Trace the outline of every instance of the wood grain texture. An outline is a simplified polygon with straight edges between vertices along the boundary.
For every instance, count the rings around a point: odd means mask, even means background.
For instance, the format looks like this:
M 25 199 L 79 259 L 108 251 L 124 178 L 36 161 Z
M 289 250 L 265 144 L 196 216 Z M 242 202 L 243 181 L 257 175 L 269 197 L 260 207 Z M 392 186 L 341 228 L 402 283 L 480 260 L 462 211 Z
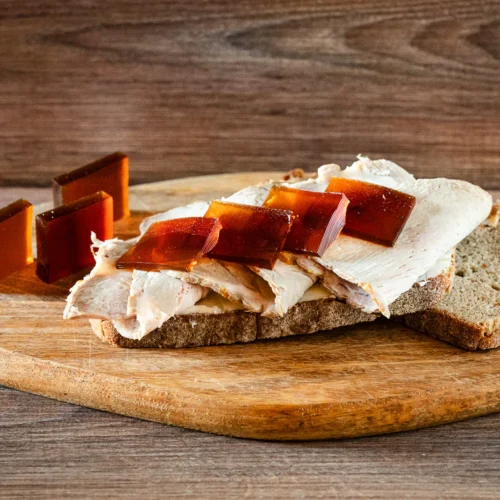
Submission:
M 21 198 L 23 198 L 29 201 L 34 205 L 51 201 L 52 197 L 52 193 L 51 189 L 47 188 L 12 187 L 0 187 L 0 207 L 7 205 Z
M 34 265 L 13 275 L 0 283 L 0 384 L 96 408 L 185 427 L 234 436 L 268 439 L 316 439 L 349 437 L 399 431 L 450 422 L 500 411 L 500 350 L 483 353 L 466 352 L 389 322 L 378 322 L 316 335 L 238 345 L 176 350 L 137 350 L 120 349 L 101 343 L 92 333 L 87 320 L 80 319 L 69 322 L 61 319 L 70 278 L 47 286 L 34 277 Z M 136 186 L 130 190 L 132 217 L 118 222 L 115 228 L 119 236 L 134 236 L 143 214 L 184 204 L 195 199 L 212 199 L 265 179 L 267 174 L 250 173 L 200 177 Z
M 0 205 L 2 206 L 10 203 L 20 198 L 24 198 L 28 200 L 33 204 L 50 203 L 52 194 L 51 190 L 48 188 L 37 188 L 15 187 L 0 187 Z M 490 190 L 494 200 L 500 198 L 500 190 Z
M 325 442 L 295 443 L 262 442 L 234 439 L 186 430 L 95 411 L 0 387 L 0 498 L 7 500 L 71 498 L 142 498 L 155 499 L 172 498 L 235 499 L 248 498 L 275 499 L 424 499 L 497 499 L 500 485 L 500 414 L 449 425 L 393 435 Z
M 296 167 L 311 169 L 325 162 L 350 163 L 357 152 L 393 159 L 421 176 L 460 177 L 492 189 L 500 187 L 500 3 L 496 0 L 448 0 L 433 2 L 392 0 L 324 1 L 231 2 L 227 0 L 180 2 L 110 1 L 2 0 L 0 16 L 0 185 L 46 186 L 52 176 L 119 149 L 130 154 L 133 183 L 206 173 L 241 171 L 287 170 Z

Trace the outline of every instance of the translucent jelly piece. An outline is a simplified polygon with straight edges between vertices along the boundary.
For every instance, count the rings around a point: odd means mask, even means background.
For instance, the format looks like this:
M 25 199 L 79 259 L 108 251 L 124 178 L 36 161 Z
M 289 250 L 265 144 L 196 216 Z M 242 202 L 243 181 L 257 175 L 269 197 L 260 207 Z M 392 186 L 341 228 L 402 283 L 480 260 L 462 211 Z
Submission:
M 0 209 L 0 279 L 1 279 L 33 262 L 32 245 L 32 226 L 33 208 L 31 204 L 25 200 L 20 199 Z
M 335 193 L 325 193 L 300 190 L 282 186 L 272 186 L 268 196 L 263 205 L 265 207 L 292 211 L 295 218 L 283 248 L 284 251 L 311 254 L 317 256 L 321 256 L 336 238 L 345 224 L 346 211 L 349 201 L 343 194 Z
M 55 206 L 70 203 L 99 191 L 104 191 L 113 197 L 114 215 L 114 221 L 129 215 L 128 188 L 129 177 L 128 158 L 124 153 L 116 152 L 87 165 L 56 177 L 53 180 L 53 194 Z
M 344 234 L 387 246 L 393 246 L 396 241 L 413 209 L 416 201 L 415 197 L 399 191 L 378 185 L 361 181 L 341 178 L 332 178 L 326 190 L 330 192 L 337 192 L 345 194 L 350 202 L 347 210 L 346 223 L 343 230 Z
M 291 212 L 281 210 L 237 204 L 227 202 L 213 201 L 204 216 L 217 218 L 222 226 L 217 244 L 208 256 L 216 259 L 247 264 L 267 269 L 272 269 L 284 244 L 291 227 L 293 216 Z
M 131 248 L 117 261 L 116 266 L 122 268 L 139 269 L 149 271 L 164 269 L 190 271 L 200 258 L 214 248 L 217 242 L 221 225 L 217 219 L 198 217 L 189 217 L 153 223 L 135 246 Z
M 95 232 L 98 239 L 105 240 L 113 237 L 113 200 L 111 196 L 102 191 L 80 199 L 75 202 L 60 206 L 36 216 L 37 262 L 36 274 L 45 282 L 50 283 L 69 275 L 93 264 L 94 260 L 91 248 L 91 231 Z

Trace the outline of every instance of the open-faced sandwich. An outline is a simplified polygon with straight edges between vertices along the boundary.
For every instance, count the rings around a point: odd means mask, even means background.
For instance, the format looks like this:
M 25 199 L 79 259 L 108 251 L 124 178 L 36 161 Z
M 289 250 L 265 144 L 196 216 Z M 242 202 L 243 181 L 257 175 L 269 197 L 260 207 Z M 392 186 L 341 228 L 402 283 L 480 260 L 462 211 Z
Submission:
M 65 318 L 88 317 L 93 329 L 101 339 L 121 347 L 183 347 L 225 344 L 311 333 L 374 320 L 378 317 L 405 317 L 408 324 L 430 332 L 429 321 L 441 321 L 449 332 L 468 322 L 449 311 L 439 311 L 439 305 L 452 289 L 456 247 L 461 244 L 460 267 L 464 265 L 468 237 L 486 239 L 494 255 L 498 248 L 498 233 L 491 227 L 474 232 L 489 216 L 492 210 L 492 198 L 486 191 L 465 181 L 442 179 L 417 179 L 394 162 L 360 157 L 353 165 L 343 170 L 335 164 L 320 167 L 315 177 L 305 179 L 299 176 L 248 187 L 222 200 L 200 201 L 152 216 L 142 222 L 140 236 L 131 240 L 93 240 L 96 264 L 91 273 L 71 289 L 64 314 Z M 478 328 L 472 341 L 462 347 L 493 347 L 481 343 L 478 337 L 499 326 L 492 321 L 490 330 Z M 500 312 L 491 308 L 487 310 L 496 318 Z M 491 262 L 486 262 L 482 270 L 486 273 Z M 453 332 L 441 337 L 450 341 Z M 478 258 L 487 261 L 484 251 Z

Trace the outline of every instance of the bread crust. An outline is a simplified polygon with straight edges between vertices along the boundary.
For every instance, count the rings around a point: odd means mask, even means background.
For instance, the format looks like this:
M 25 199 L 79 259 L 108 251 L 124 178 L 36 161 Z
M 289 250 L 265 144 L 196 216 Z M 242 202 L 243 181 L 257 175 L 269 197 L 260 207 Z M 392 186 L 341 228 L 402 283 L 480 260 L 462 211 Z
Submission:
M 430 309 L 431 310 L 414 313 L 403 317 L 403 323 L 410 328 L 421 331 L 439 340 L 441 340 L 466 350 L 487 350 L 500 347 L 500 318 L 495 321 L 482 324 L 468 321 L 462 316 L 450 312 L 446 312 L 439 309 Z
M 418 330 L 438 339 L 467 350 L 486 350 L 500 347 L 500 270 L 498 266 L 500 251 L 500 228 L 497 223 L 500 210 L 500 200 L 494 204 L 490 217 L 470 235 L 458 245 L 456 251 L 457 273 L 453 290 L 441 303 L 425 310 L 406 315 L 400 319 L 406 326 Z
M 192 314 L 175 316 L 156 329 L 139 340 L 128 339 L 118 333 L 111 321 L 91 320 L 91 325 L 95 334 L 105 342 L 122 348 L 180 348 L 249 342 L 261 339 L 273 339 L 294 335 L 309 334 L 364 322 L 374 321 L 379 315 L 365 313 L 346 304 L 331 298 L 297 303 L 283 317 L 271 318 L 254 313 L 239 311 L 220 314 Z M 391 305 L 390 309 L 392 314 L 408 314 L 434 306 L 439 302 L 450 288 L 453 271 L 453 264 L 448 270 L 430 279 L 424 285 L 416 284 Z

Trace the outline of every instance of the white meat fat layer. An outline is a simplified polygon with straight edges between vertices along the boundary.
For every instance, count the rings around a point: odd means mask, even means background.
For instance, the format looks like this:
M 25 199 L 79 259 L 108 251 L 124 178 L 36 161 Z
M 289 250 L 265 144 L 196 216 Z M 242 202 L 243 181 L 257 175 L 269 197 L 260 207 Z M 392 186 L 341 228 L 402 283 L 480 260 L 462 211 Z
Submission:
M 452 273 L 451 279 L 454 275 L 455 261 L 455 251 L 453 250 L 442 257 L 423 275 L 418 278 L 417 282 L 420 286 L 424 286 L 429 280 L 443 273 Z
M 178 218 L 195 217 L 203 217 L 210 206 L 210 202 L 201 201 L 197 201 L 185 206 L 176 207 L 144 219 L 140 225 L 140 232 L 142 236 L 154 222 L 160 222 Z M 255 186 L 251 186 L 244 188 L 230 196 L 226 198 L 221 198 L 222 201 L 257 206 L 262 205 L 266 198 L 271 188 L 274 183 L 270 182 Z
M 385 160 L 372 161 L 360 156 L 358 161 L 343 171 L 336 165 L 326 165 L 318 169 L 318 179 L 292 183 L 295 188 L 317 191 L 324 191 L 328 182 L 333 176 L 337 176 L 367 181 L 408 192 L 418 183 L 423 181 L 415 181 L 414 177 L 396 164 Z M 330 286 L 338 291 L 339 283 L 346 300 L 354 305 L 374 312 L 379 309 L 388 315 L 388 305 L 405 291 L 399 286 L 405 279 L 397 279 L 397 285 L 387 299 L 381 291 L 375 278 L 375 286 L 368 280 L 370 276 L 358 278 L 355 273 L 348 278 L 337 273 L 333 273 L 335 277 L 335 287 L 329 279 Z M 196 202 L 186 207 L 180 207 L 146 219 L 141 226 L 141 232 L 144 232 L 151 223 L 156 221 L 188 216 L 203 216 L 210 203 Z M 224 200 L 228 201 L 256 205 L 260 205 L 266 198 L 272 183 L 258 186 L 252 186 L 244 189 Z M 453 241 L 441 255 L 436 257 L 427 253 L 424 259 L 420 259 L 420 266 L 414 266 L 425 270 L 416 277 L 412 277 L 408 289 L 431 269 L 435 263 L 446 251 L 454 247 L 458 238 L 458 242 L 477 226 L 476 219 L 482 220 L 482 215 L 472 219 L 468 218 L 467 230 L 464 236 L 456 235 Z M 460 187 L 469 186 L 471 191 L 477 194 L 475 202 L 479 199 L 483 206 L 488 205 L 488 200 L 484 196 L 484 192 L 478 188 L 469 184 L 458 181 L 448 181 L 441 179 L 445 183 L 456 183 Z M 282 314 L 286 311 L 287 304 L 293 305 L 293 297 L 288 302 L 282 298 L 280 302 L 276 297 L 274 308 Z M 369 245 L 363 251 L 375 247 L 380 251 L 392 250 L 343 236 L 338 239 L 352 240 L 363 245 Z M 356 263 L 353 264 L 340 259 L 340 270 L 346 268 L 356 272 Z M 311 272 L 310 265 L 305 267 L 304 277 L 315 280 L 316 272 Z M 325 260 L 317 259 L 322 268 L 332 270 L 332 264 Z M 268 277 L 268 282 L 273 290 L 279 290 L 279 284 Z M 298 294 L 298 290 L 287 287 L 291 297 Z M 385 265 L 389 265 L 383 256 L 377 256 Z M 307 281 L 303 279 L 305 291 L 310 285 L 306 286 Z M 358 266 L 365 272 L 362 263 Z M 480 207 L 476 212 L 481 212 L 482 208 Z M 401 235 L 406 232 L 407 226 Z M 446 192 L 442 198 L 447 197 Z M 398 262 L 393 262 L 394 267 Z M 256 308 L 254 303 L 252 310 Z M 413 269 L 415 275 L 417 270 Z M 314 276 L 309 278 L 309 274 Z
M 275 297 L 274 302 L 271 306 L 264 310 L 264 315 L 269 316 L 283 316 L 293 306 L 297 303 L 304 294 L 315 282 L 316 278 L 310 275 L 298 266 L 278 260 L 272 270 L 268 270 L 252 266 L 251 269 L 268 283 Z M 261 206 L 267 198 L 270 190 L 274 183 L 261 184 L 261 185 L 248 187 L 241 190 L 224 200 L 236 203 L 255 206 Z M 294 186 L 302 183 L 292 183 Z
M 347 304 L 360 309 L 366 312 L 373 312 L 378 310 L 378 306 L 369 293 L 359 286 L 341 278 L 334 273 L 317 262 L 305 256 L 297 256 L 297 264 L 309 273 L 319 278 L 323 288 L 329 291 L 330 295 L 338 299 L 345 300 Z
M 283 316 L 303 295 L 308 288 L 313 285 L 316 279 L 310 276 L 299 267 L 279 261 L 271 271 L 253 267 L 251 269 L 269 285 L 270 289 L 260 284 L 245 271 L 246 267 L 242 265 L 205 260 L 188 273 L 172 271 L 173 275 L 187 282 L 198 283 L 209 288 L 233 301 L 241 301 L 249 311 L 260 312 L 268 316 Z M 209 202 L 196 202 L 185 207 L 175 208 L 163 213 L 145 219 L 141 225 L 141 233 L 145 232 L 153 222 L 168 220 L 179 217 L 203 216 L 209 206 Z M 221 201 L 257 206 L 261 206 L 267 197 L 270 190 L 274 183 L 270 182 L 254 186 L 246 187 Z
M 310 273 L 320 278 L 321 286 L 330 292 L 330 296 L 344 300 L 353 307 L 358 308 L 368 313 L 378 312 L 378 305 L 374 300 L 372 295 L 366 291 L 360 286 L 343 279 L 314 261 L 303 256 L 297 257 L 297 264 L 301 266 Z M 441 258 L 423 275 L 418 278 L 417 282 L 420 286 L 424 286 L 428 280 L 444 272 L 450 272 L 454 262 L 454 253 L 451 252 Z M 303 297 L 300 301 L 304 301 Z
M 80 316 L 102 319 L 116 319 L 127 315 L 127 302 L 132 280 L 132 272 L 116 269 L 115 261 L 122 255 L 135 243 L 136 239 L 125 241 L 114 238 L 101 243 L 92 232 L 93 247 L 99 249 L 94 255 L 96 263 L 89 275 L 75 284 L 71 289 L 63 315 L 64 319 L 68 319 Z
M 286 263 L 279 259 L 272 270 L 251 267 L 253 270 L 269 284 L 275 296 L 274 302 L 271 308 L 266 311 L 267 315 L 272 316 L 277 315 L 282 316 L 303 297 L 304 293 L 315 283 L 316 278 L 305 272 L 299 266 Z
M 240 311 L 245 309 L 242 303 L 231 301 L 215 292 L 211 291 L 203 298 L 193 306 L 179 314 L 183 315 L 199 313 L 204 314 L 221 314 L 234 311 Z
M 314 261 L 304 256 L 300 256 L 296 259 L 302 270 L 296 266 L 284 263 L 276 264 L 275 268 L 271 271 L 255 268 L 251 268 L 268 282 L 276 296 L 275 309 L 279 315 L 285 314 L 289 308 L 298 302 L 304 294 L 314 283 L 318 276 L 322 276 L 323 285 L 336 297 L 345 300 L 348 304 L 368 312 L 384 311 L 384 302 L 379 300 L 376 295 L 372 293 L 369 285 L 365 287 L 342 278 L 331 271 L 314 269 Z M 343 171 L 337 164 L 326 165 L 319 168 L 317 179 L 310 179 L 290 184 L 293 188 L 319 192 L 324 192 L 332 177 L 343 177 L 375 183 L 398 190 L 404 183 L 415 182 L 415 178 L 395 163 L 385 160 L 372 161 L 367 158 L 360 156 L 357 162 Z M 273 183 L 268 183 L 257 186 L 251 186 L 243 189 L 224 200 L 238 203 L 253 205 L 262 205 L 266 198 Z
M 453 249 L 456 245 L 476 228 L 490 213 L 492 202 L 491 196 L 480 188 L 466 182 L 446 179 L 416 180 L 396 164 L 384 161 L 373 162 L 364 158 L 341 173 L 345 177 L 355 178 L 396 188 L 416 197 L 417 202 L 405 226 L 394 247 L 389 248 L 346 236 L 340 235 L 332 244 L 321 258 L 314 259 L 323 266 L 332 271 L 339 277 L 360 287 L 367 292 L 384 315 L 389 316 L 389 305 L 412 286 L 435 265 L 438 260 Z
M 390 260 L 395 250 L 341 235 L 318 263 L 332 272 L 336 259 L 330 259 L 332 248 L 340 249 L 340 240 L 359 249 L 355 262 L 340 260 L 339 272 L 327 273 L 320 271 L 326 286 L 335 294 L 352 305 L 370 312 L 381 311 L 388 316 L 388 306 L 432 268 L 436 262 L 477 226 L 491 202 L 486 193 L 478 188 L 467 183 L 442 179 L 438 181 L 443 185 L 441 205 L 447 205 L 449 196 L 446 190 L 457 191 L 464 196 L 459 197 L 472 206 L 479 200 L 472 217 L 462 216 L 461 227 L 456 235 L 446 233 L 440 237 L 442 245 L 432 248 L 432 230 L 425 222 L 411 230 L 412 215 L 395 247 L 399 252 Z M 414 194 L 423 189 L 420 199 L 426 198 L 428 190 L 422 188 L 426 181 L 416 181 L 414 177 L 396 164 L 386 160 L 373 160 L 360 156 L 354 164 L 342 171 L 338 165 L 326 165 L 319 168 L 317 178 L 291 184 L 295 188 L 314 191 L 324 191 L 332 177 L 343 177 L 375 183 Z M 312 267 L 312 261 L 304 257 L 298 262 L 304 270 L 303 278 L 293 286 L 280 286 L 284 274 L 256 270 L 269 284 L 276 295 L 275 308 L 278 314 L 284 314 L 300 294 L 301 297 L 309 287 L 310 279 L 315 279 L 316 273 Z M 273 182 L 245 188 L 223 200 L 244 204 L 261 205 L 267 196 Z M 185 215 L 202 215 L 208 205 L 198 204 L 189 205 L 189 211 Z M 453 209 L 437 220 L 435 226 L 439 227 L 442 223 L 454 225 Z M 379 263 L 399 272 L 386 274 L 387 278 L 374 275 L 386 272 L 379 269 Z M 423 241 L 417 252 L 411 250 L 420 233 Z M 180 211 L 170 211 L 160 216 L 165 219 L 180 215 Z M 436 215 L 435 211 L 423 206 L 424 218 Z M 289 266 L 290 282 L 297 268 Z M 400 244 L 407 238 L 408 244 L 403 248 Z M 366 255 L 371 264 L 363 263 Z M 372 272 L 362 276 L 368 268 Z M 379 286 L 379 281 L 383 282 L 386 288 Z M 415 257 L 416 252 L 422 255 Z
M 139 339 L 162 324 L 171 317 L 194 305 L 204 294 L 204 290 L 201 286 L 187 284 L 162 272 L 154 273 L 135 271 L 118 270 L 115 265 L 116 260 L 128 250 L 138 239 L 124 241 L 116 239 L 100 242 L 93 234 L 93 246 L 99 248 L 95 255 L 96 265 L 88 276 L 75 284 L 71 290 L 64 313 L 64 318 L 68 319 L 79 316 L 111 320 L 119 332 L 126 338 Z
M 316 278 L 324 278 L 307 289 L 298 302 L 305 302 L 333 297 L 340 299 L 344 299 L 354 307 L 370 312 L 376 306 L 371 296 L 361 288 L 336 276 L 330 271 L 324 268 L 316 262 L 302 256 L 296 260 L 306 264 L 306 269 Z M 240 303 L 232 302 L 225 298 L 214 292 L 210 292 L 208 295 L 193 306 L 183 312 L 182 314 L 202 313 L 209 314 L 220 314 L 238 310 L 245 310 L 244 306 Z M 425 275 L 418 278 L 417 285 L 424 286 L 428 280 L 437 276 L 443 273 L 453 274 L 454 264 L 454 251 L 441 258 Z M 332 288 L 332 284 L 342 284 L 347 289 L 353 290 L 352 294 L 340 293 Z
M 156 222 L 160 222 L 178 218 L 195 217 L 203 217 L 210 206 L 210 202 L 201 201 L 197 201 L 188 205 L 180 207 L 176 207 L 144 219 L 140 225 L 140 232 L 142 236 L 152 224 Z M 226 198 L 222 198 L 221 201 L 244 204 L 249 205 L 260 206 L 265 200 L 273 183 L 268 183 L 260 185 L 247 187 Z
M 134 270 L 127 307 L 127 319 L 121 319 L 114 322 L 115 328 L 124 336 L 134 339 L 140 339 L 150 332 L 159 327 L 166 321 L 175 315 L 191 307 L 203 297 L 204 291 L 202 287 L 186 283 L 167 274 L 163 271 L 157 272 L 149 272 Z
M 173 208 L 167 211 L 145 218 L 140 225 L 140 232 L 142 236 L 152 224 L 156 222 L 160 222 L 178 218 L 195 217 L 203 217 L 207 210 L 210 204 L 209 202 L 197 201 L 186 206 Z
M 248 311 L 255 312 L 262 312 L 267 310 L 272 306 L 274 299 L 272 292 L 266 282 L 261 278 L 243 265 L 204 258 L 200 260 L 191 272 L 175 271 L 165 271 L 170 275 L 189 283 L 194 283 L 207 287 L 230 300 L 242 303 Z

